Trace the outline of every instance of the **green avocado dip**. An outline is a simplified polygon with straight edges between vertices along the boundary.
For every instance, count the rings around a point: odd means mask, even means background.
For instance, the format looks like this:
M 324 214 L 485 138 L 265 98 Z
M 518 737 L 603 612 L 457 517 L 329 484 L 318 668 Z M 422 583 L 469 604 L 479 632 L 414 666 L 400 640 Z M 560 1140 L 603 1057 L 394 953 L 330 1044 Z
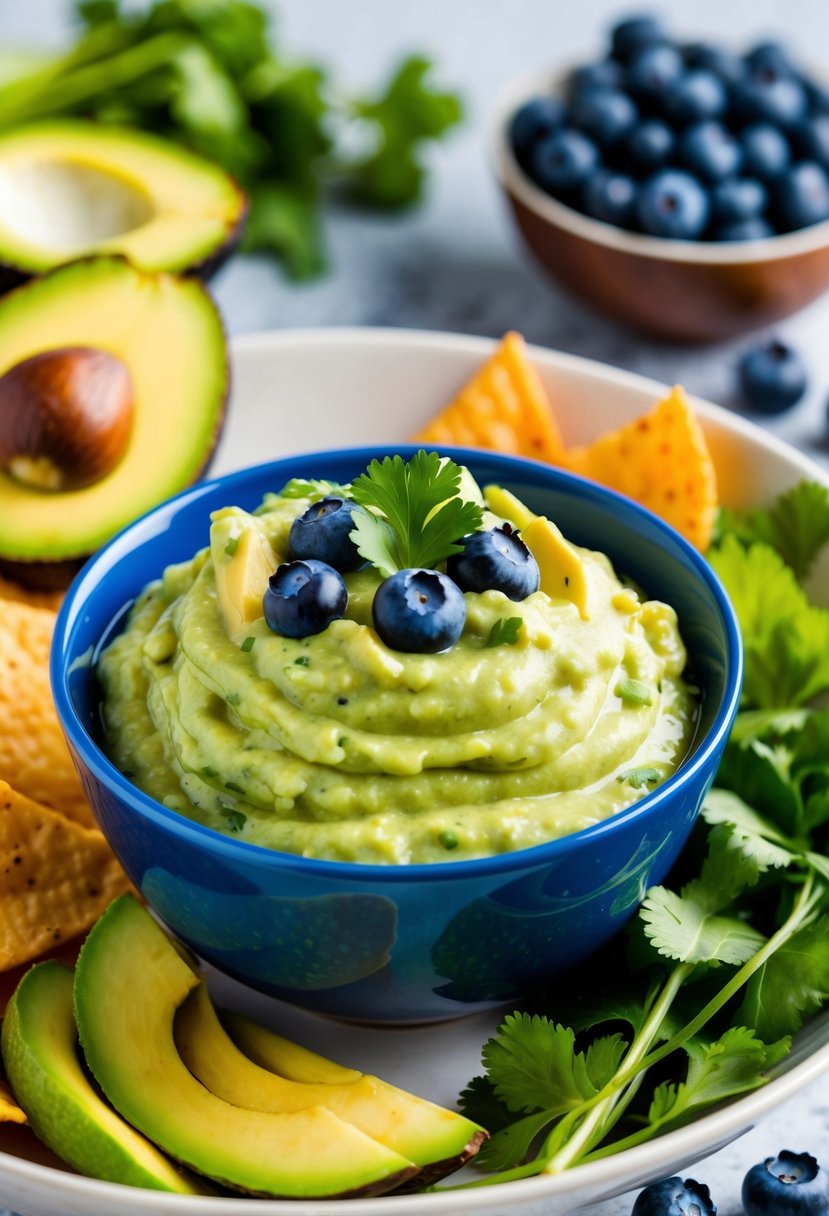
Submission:
M 616 576 L 606 556 L 569 545 L 555 527 L 496 486 L 481 492 L 465 471 L 461 493 L 481 503 L 482 528 L 510 521 L 519 527 L 541 570 L 541 588 L 517 603 L 498 589 L 464 593 L 467 617 L 459 641 L 439 654 L 405 653 L 386 646 L 372 624 L 372 599 L 384 576 L 374 564 L 343 576 L 349 596 L 345 615 L 311 637 L 290 638 L 269 630 L 261 609 L 268 576 L 287 558 L 290 524 L 327 491 L 313 483 L 292 484 L 251 514 L 232 506 L 212 514 L 210 545 L 145 588 L 132 609 L 126 626 L 98 662 L 108 751 L 116 764 L 143 790 L 176 812 L 250 843 L 316 858 L 367 863 L 403 864 L 472 859 L 532 846 L 595 824 L 634 802 L 671 775 L 688 750 L 697 713 L 695 690 L 683 680 L 686 654 L 671 606 L 646 600 Z

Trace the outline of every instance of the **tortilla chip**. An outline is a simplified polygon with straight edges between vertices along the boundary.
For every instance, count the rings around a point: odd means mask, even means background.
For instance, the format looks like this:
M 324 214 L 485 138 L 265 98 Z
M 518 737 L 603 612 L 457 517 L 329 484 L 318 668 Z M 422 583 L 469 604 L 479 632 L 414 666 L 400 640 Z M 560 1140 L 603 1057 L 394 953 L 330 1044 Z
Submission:
M 59 811 L 87 827 L 94 827 L 94 821 L 59 725 L 51 694 L 48 669 L 49 652 L 55 619 L 53 611 L 0 598 L 0 780 L 9 780 L 16 789 L 38 802 Z
M 60 606 L 64 596 L 64 591 L 48 591 L 31 589 L 9 580 L 0 575 L 0 599 L 4 599 L 27 603 L 33 606 L 47 608 L 56 612 Z
M 24 1111 L 17 1105 L 7 1081 L 0 1077 L 0 1122 L 24 1124 L 28 1121 Z
M 567 468 L 624 494 L 658 514 L 704 553 L 709 545 L 718 505 L 715 469 L 701 428 L 681 387 L 676 387 L 648 413 L 615 431 L 604 434 L 591 444 L 568 450 L 561 463 Z
M 0 781 L 0 970 L 34 958 L 75 935 L 87 931 L 115 896 L 129 888 L 129 882 L 100 831 L 85 828 L 14 790 L 6 781 Z
M 414 437 L 414 441 L 430 445 L 455 445 L 476 447 L 558 463 L 563 449 L 561 436 L 538 372 L 529 359 L 523 338 L 518 333 L 508 333 L 495 352 L 445 409 Z

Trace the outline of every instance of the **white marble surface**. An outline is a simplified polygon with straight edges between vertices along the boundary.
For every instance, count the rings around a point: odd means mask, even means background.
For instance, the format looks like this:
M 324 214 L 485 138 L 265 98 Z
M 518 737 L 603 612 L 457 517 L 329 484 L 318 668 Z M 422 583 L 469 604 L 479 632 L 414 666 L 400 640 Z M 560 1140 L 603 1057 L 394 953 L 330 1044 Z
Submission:
M 597 316 L 550 285 L 521 251 L 495 186 L 488 162 L 487 124 L 498 94 L 516 73 L 549 64 L 565 64 L 597 52 L 599 36 L 621 5 L 605 0 L 424 0 L 395 4 L 386 0 L 279 0 L 279 31 L 283 45 L 337 65 L 338 73 L 355 86 L 376 81 L 400 50 L 427 50 L 440 62 L 439 79 L 461 89 L 468 105 L 465 126 L 429 156 L 432 173 L 428 199 L 422 209 L 396 219 L 337 213 L 327 225 L 332 269 L 327 278 L 302 286 L 291 285 L 263 258 L 236 259 L 215 285 L 231 334 L 270 328 L 366 324 L 415 327 L 494 335 L 516 327 L 531 340 L 685 384 L 690 391 L 727 405 L 733 400 L 734 366 L 745 341 L 704 348 L 686 348 L 649 341 Z M 739 45 L 761 34 L 783 34 L 807 59 L 829 76 L 829 6 L 822 0 L 697 0 L 693 6 L 674 1 L 649 7 L 662 11 L 685 37 L 720 37 Z M 741 1177 L 752 1163 L 782 1147 L 815 1152 L 829 1162 L 829 1082 L 818 1082 L 746 1136 L 691 1171 L 710 1185 L 722 1216 L 738 1216 Z M 828 463 L 826 404 L 829 393 L 829 295 L 776 330 L 800 349 L 811 369 L 810 391 L 803 402 L 771 426 L 778 434 Z M 5 0 L 0 6 L 0 42 L 58 44 L 66 33 L 68 5 L 62 0 Z M 590 1216 L 627 1216 L 633 1196 L 589 1208 Z M 529 1216 L 544 1216 L 542 1205 L 526 1210 Z

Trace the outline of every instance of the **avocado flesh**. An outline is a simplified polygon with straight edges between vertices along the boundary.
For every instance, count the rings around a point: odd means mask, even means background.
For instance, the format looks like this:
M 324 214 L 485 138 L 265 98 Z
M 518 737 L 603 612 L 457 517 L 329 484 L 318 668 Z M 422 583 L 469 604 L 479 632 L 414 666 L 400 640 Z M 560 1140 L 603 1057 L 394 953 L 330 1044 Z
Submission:
M 157 1190 L 186 1194 L 207 1193 L 206 1189 L 179 1171 L 153 1145 L 131 1127 L 100 1098 L 83 1071 L 78 1058 L 77 1034 L 72 1010 L 73 976 L 70 969 L 50 960 L 32 967 L 23 977 L 10 1000 L 3 1020 L 2 1047 L 4 1064 L 9 1081 L 37 1136 L 59 1157 L 81 1173 L 103 1180 Z
M 341 1082 L 294 1082 L 253 1062 L 233 1042 L 222 1027 L 204 984 L 190 994 L 178 1013 L 175 1025 L 175 1043 L 188 1068 L 210 1092 L 242 1108 L 271 1111 L 291 1111 L 318 1104 L 327 1108 L 374 1139 L 405 1156 L 420 1167 L 445 1166 L 445 1174 L 473 1155 L 485 1135 L 481 1128 L 464 1117 L 386 1083 L 375 1077 L 362 1074 Z
M 109 1100 L 125 1118 L 174 1158 L 231 1188 L 262 1196 L 314 1198 L 380 1194 L 411 1178 L 417 1170 L 411 1163 L 320 1106 L 278 1114 L 239 1109 L 210 1093 L 187 1069 L 176 1049 L 172 1031 L 176 1010 L 200 981 L 166 934 L 132 895 L 115 900 L 88 935 L 77 962 L 74 994 L 76 1022 L 88 1066 Z
M 228 375 L 227 357 L 221 319 L 209 295 L 197 281 L 144 273 L 120 258 L 106 257 L 76 262 L 21 287 L 0 299 L 0 376 L 23 359 L 41 351 L 73 346 L 99 347 L 117 356 L 127 365 L 134 391 L 133 422 L 125 453 L 113 470 L 98 482 L 78 491 L 49 492 L 32 489 L 0 471 L 0 557 L 22 561 L 60 560 L 88 554 L 139 515 L 197 479 L 216 443 L 223 417 Z
M 38 123 L 0 135 L 0 263 L 26 276 L 41 273 L 75 258 L 98 252 L 121 253 L 140 269 L 191 272 L 218 263 L 222 254 L 230 252 L 241 235 L 246 209 L 245 195 L 220 167 L 166 140 L 142 132 L 81 121 L 63 120 Z

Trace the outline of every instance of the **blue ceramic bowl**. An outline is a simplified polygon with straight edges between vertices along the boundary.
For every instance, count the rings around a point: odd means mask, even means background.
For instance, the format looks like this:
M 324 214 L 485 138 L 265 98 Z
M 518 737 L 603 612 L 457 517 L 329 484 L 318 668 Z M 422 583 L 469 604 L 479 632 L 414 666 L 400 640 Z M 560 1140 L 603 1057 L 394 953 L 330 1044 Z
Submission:
M 139 591 L 170 563 L 185 560 L 207 543 L 209 511 L 232 503 L 250 509 L 292 477 L 324 477 L 345 483 L 387 450 L 353 449 L 291 457 L 201 484 L 165 503 L 123 531 L 88 563 L 70 588 L 57 622 L 52 653 L 52 681 L 58 713 L 99 824 L 133 882 L 167 925 L 207 961 L 247 984 L 310 1009 L 347 1018 L 388 1023 L 441 1020 L 511 1001 L 593 952 L 624 925 L 649 885 L 661 881 L 686 841 L 714 773 L 738 704 L 743 663 L 738 628 L 726 595 L 706 561 L 666 524 L 627 499 L 542 464 L 483 452 L 445 449 L 482 483 L 500 483 L 559 524 L 573 542 L 607 552 L 617 569 L 675 608 L 702 698 L 699 726 L 690 753 L 673 777 L 633 806 L 584 831 L 535 847 L 481 860 L 395 867 L 307 859 L 240 842 L 173 813 L 132 785 L 108 759 L 101 745 L 99 694 L 94 673 L 96 655 L 122 627 L 126 611 Z M 417 449 L 397 446 L 404 457 Z

